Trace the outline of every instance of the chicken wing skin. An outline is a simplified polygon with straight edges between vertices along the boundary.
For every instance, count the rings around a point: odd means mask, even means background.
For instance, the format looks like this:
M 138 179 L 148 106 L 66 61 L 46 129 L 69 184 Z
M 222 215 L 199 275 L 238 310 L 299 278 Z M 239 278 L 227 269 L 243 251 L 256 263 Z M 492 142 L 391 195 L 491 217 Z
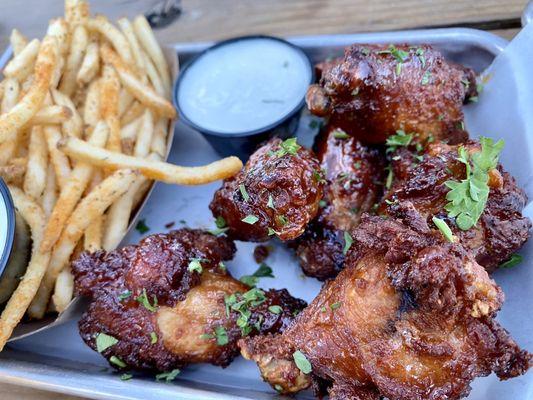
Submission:
M 72 265 L 77 293 L 91 298 L 90 306 L 79 322 L 80 335 L 92 349 L 98 350 L 98 337 L 101 333 L 111 336 L 118 341 L 101 352 L 114 367 L 147 370 L 167 371 L 193 363 L 205 362 L 226 367 L 238 353 L 237 340 L 247 335 L 283 331 L 306 303 L 293 297 L 285 290 L 262 290 L 250 287 L 233 278 L 224 268 L 222 262 L 232 258 L 235 251 L 234 243 L 228 238 L 215 236 L 198 230 L 183 229 L 166 234 L 150 235 L 138 244 L 110 252 L 83 253 Z M 127 366 L 117 364 L 117 358 Z
M 333 126 L 328 126 L 318 137 L 315 145 L 320 164 L 325 176 L 324 194 L 318 215 L 308 227 L 303 235 L 292 246 L 296 248 L 296 253 L 305 274 L 323 280 L 334 277 L 342 267 L 344 260 L 343 248 L 344 244 L 344 232 L 352 230 L 358 225 L 362 214 L 371 210 L 381 197 L 384 177 L 385 162 L 380 150 L 363 145 L 354 138 L 344 136 L 343 131 Z
M 393 157 L 392 166 L 394 177 L 393 184 L 380 206 L 380 212 L 398 218 L 409 219 L 411 224 L 416 220 L 423 230 L 431 221 L 433 216 L 444 219 L 463 245 L 470 250 L 476 261 L 490 272 L 494 270 L 522 246 L 528 240 L 531 221 L 521 214 L 527 202 L 527 195 L 516 183 L 513 177 L 504 170 L 501 165 L 489 172 L 489 184 L 490 190 L 487 204 L 477 224 L 466 231 L 458 228 L 454 218 L 449 218 L 444 208 L 448 201 L 445 196 L 450 190 L 444 183 L 449 180 L 461 181 L 465 176 L 465 165 L 458 160 L 458 146 L 452 146 L 441 143 L 429 144 L 421 162 L 416 161 L 411 153 L 404 149 L 399 150 Z M 480 151 L 480 144 L 475 141 L 469 141 L 463 146 L 471 153 Z
M 470 382 L 477 376 L 484 376 L 494 372 L 503 380 L 526 372 L 531 362 L 531 355 L 520 349 L 505 330 L 493 319 L 503 300 L 502 291 L 461 245 L 444 242 L 437 231 L 418 232 L 395 220 L 366 216 L 353 234 L 354 242 L 343 269 L 335 280 L 326 283 L 319 294 L 283 334 L 265 335 L 240 340 L 241 354 L 257 362 L 264 379 L 282 393 L 294 393 L 312 385 L 313 381 L 329 382 L 329 393 L 332 399 L 378 399 L 382 396 L 392 400 L 424 399 L 431 400 L 458 399 L 468 394 Z M 296 352 L 300 352 L 310 364 L 312 372 L 306 370 Z
M 318 161 L 312 152 L 298 145 L 289 145 L 279 139 L 272 139 L 254 153 L 239 174 L 224 181 L 223 185 L 215 194 L 210 206 L 213 215 L 224 219 L 229 229 L 227 234 L 234 239 L 259 242 L 267 240 L 274 235 L 284 241 L 294 239 L 302 234 L 306 226 L 317 214 L 323 185 Z
M 330 123 L 338 126 L 364 143 L 385 143 L 387 137 L 399 130 L 416 133 L 418 141 L 425 142 L 431 135 L 436 139 L 457 143 L 463 141 L 468 137 L 462 126 L 463 118 L 462 105 L 468 95 L 475 95 L 475 74 L 470 70 L 446 61 L 440 52 L 428 45 L 410 46 L 405 44 L 397 45 L 369 45 L 355 44 L 345 50 L 344 58 L 323 64 L 319 67 L 321 77 L 319 84 L 310 86 L 306 98 L 309 110 L 316 115 L 330 118 Z

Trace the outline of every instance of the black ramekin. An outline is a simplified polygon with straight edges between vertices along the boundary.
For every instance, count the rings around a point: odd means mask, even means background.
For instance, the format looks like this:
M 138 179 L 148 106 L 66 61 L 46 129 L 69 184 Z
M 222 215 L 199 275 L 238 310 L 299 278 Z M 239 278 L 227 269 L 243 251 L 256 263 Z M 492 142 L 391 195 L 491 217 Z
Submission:
M 2 203 L 0 207 L 5 207 L 7 216 L 7 226 L 0 226 L 0 229 L 7 230 L 6 242 L 0 257 L 0 277 L 1 277 L 9 262 L 13 248 L 15 229 L 15 210 L 12 198 L 5 182 L 0 178 L 0 194 Z
M 226 44 L 242 40 L 259 39 L 267 39 L 279 41 L 289 46 L 299 53 L 302 57 L 308 63 L 310 80 L 309 85 L 314 82 L 315 77 L 313 64 L 305 52 L 299 47 L 283 39 L 276 37 L 264 35 L 252 35 L 228 39 L 217 43 L 201 52 L 183 67 L 174 85 L 173 96 L 174 104 L 178 111 L 181 120 L 188 125 L 202 134 L 216 151 L 222 156 L 227 156 L 234 155 L 239 157 L 242 161 L 246 161 L 251 154 L 255 151 L 259 144 L 274 136 L 285 138 L 295 134 L 300 116 L 300 111 L 305 103 L 305 93 L 302 94 L 302 99 L 292 111 L 277 121 L 269 125 L 259 129 L 234 134 L 218 132 L 201 127 L 189 120 L 180 107 L 178 99 L 178 93 L 181 82 L 186 78 L 188 69 L 192 65 L 201 57 L 206 53 Z

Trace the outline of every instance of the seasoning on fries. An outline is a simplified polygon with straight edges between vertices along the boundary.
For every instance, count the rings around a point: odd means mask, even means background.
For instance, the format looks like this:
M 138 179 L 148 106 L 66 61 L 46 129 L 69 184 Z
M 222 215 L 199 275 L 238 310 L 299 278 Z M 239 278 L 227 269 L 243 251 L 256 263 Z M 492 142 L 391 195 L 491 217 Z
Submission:
M 73 298 L 73 281 L 68 262 L 78 248 L 93 251 L 105 247 L 106 251 L 115 248 L 124 236 L 136 208 L 144 197 L 151 180 L 190 185 L 202 184 L 234 175 L 242 168 L 241 160 L 231 157 L 200 167 L 182 167 L 162 162 L 167 152 L 171 123 L 177 112 L 169 100 L 172 78 L 162 50 L 145 18 L 140 16 L 131 21 L 121 18 L 116 25 L 103 16 L 91 17 L 87 0 L 65 0 L 65 16 L 51 20 L 44 38 L 30 40 L 15 29 L 10 36 L 13 57 L 3 69 L 4 80 L 0 84 L 0 176 L 8 183 L 17 211 L 30 227 L 32 239 L 32 254 L 25 274 L 0 316 L 0 351 L 25 313 L 32 318 L 42 318 L 48 310 L 63 311 Z

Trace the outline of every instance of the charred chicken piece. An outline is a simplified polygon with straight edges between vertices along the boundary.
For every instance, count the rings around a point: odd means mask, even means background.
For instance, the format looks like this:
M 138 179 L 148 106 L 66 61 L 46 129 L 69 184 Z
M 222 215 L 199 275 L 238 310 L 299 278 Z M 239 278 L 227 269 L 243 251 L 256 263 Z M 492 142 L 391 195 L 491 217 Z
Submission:
M 341 128 L 364 143 L 380 144 L 385 142 L 387 137 L 400 130 L 417 134 L 417 140 L 424 142 L 431 133 L 435 139 L 458 143 L 463 141 L 468 137 L 462 126 L 463 119 L 462 104 L 468 96 L 475 96 L 475 74 L 470 70 L 446 61 L 441 53 L 428 45 L 415 46 L 401 45 L 365 45 L 355 44 L 345 50 L 344 58 L 321 64 L 319 68 L 321 75 L 319 84 L 310 86 L 306 98 L 309 110 L 316 115 L 330 118 L 330 123 Z
M 247 335 L 283 331 L 293 319 L 293 315 L 306 305 L 303 301 L 291 297 L 286 290 L 262 290 L 249 287 L 232 277 L 223 266 L 222 261 L 231 259 L 235 251 L 234 242 L 224 237 L 217 237 L 198 230 L 184 229 L 168 233 L 148 236 L 138 244 L 110 252 L 83 253 L 72 265 L 77 293 L 90 297 L 91 303 L 79 322 L 80 335 L 91 348 L 101 351 L 114 367 L 147 370 L 168 371 L 193 363 L 206 362 L 226 367 L 238 353 L 237 340 Z M 102 348 L 102 335 L 113 337 L 111 346 Z
M 502 380 L 526 373 L 531 363 L 531 354 L 521 350 L 505 330 L 493 319 L 503 300 L 502 291 L 461 245 L 445 242 L 438 231 L 418 232 L 394 220 L 366 216 L 354 233 L 354 242 L 343 269 L 335 280 L 326 283 L 319 294 L 283 334 L 257 336 L 240 340 L 239 345 L 244 356 L 257 362 L 264 379 L 282 393 L 294 393 L 312 385 L 319 387 L 329 381 L 329 394 L 332 399 L 423 399 L 458 399 L 468 394 L 470 382 L 476 377 L 496 373 Z
M 463 146 L 452 146 L 441 143 L 430 144 L 425 152 L 421 161 L 414 158 L 413 154 L 403 149 L 398 150 L 392 158 L 393 184 L 380 206 L 379 212 L 408 221 L 412 225 L 416 224 L 422 229 L 427 229 L 428 225 L 433 226 L 432 219 L 436 217 L 444 220 L 463 246 L 469 250 L 479 264 L 483 266 L 490 272 L 494 270 L 522 246 L 528 238 L 531 221 L 521 213 L 527 202 L 526 194 L 516 183 L 513 177 L 499 165 L 488 173 L 488 186 L 489 190 L 487 203 L 477 223 L 469 229 L 460 229 L 456 218 L 450 218 L 445 208 L 448 203 L 447 196 L 451 189 L 445 182 L 452 181 L 460 182 L 466 178 L 466 164 L 459 160 L 462 149 L 470 156 L 481 151 L 480 143 L 471 140 Z
M 384 158 L 379 150 L 365 146 L 352 137 L 346 137 L 344 132 L 330 125 L 317 139 L 316 145 L 318 158 L 325 176 L 324 196 L 320 204 L 319 214 L 306 230 L 304 234 L 292 245 L 295 249 L 302 268 L 305 274 L 323 280 L 336 276 L 343 264 L 344 260 L 343 248 L 345 243 L 344 232 L 349 232 L 358 225 L 362 214 L 371 210 L 381 197 L 382 193 L 382 184 L 384 177 Z
M 275 235 L 283 241 L 294 239 L 302 234 L 306 226 L 317 214 L 323 186 L 319 164 L 312 152 L 298 145 L 294 138 L 283 141 L 279 139 L 272 139 L 254 153 L 239 174 L 224 181 L 223 185 L 215 194 L 209 208 L 215 217 L 222 217 L 229 228 L 227 234 L 234 239 L 259 242 L 264 241 Z

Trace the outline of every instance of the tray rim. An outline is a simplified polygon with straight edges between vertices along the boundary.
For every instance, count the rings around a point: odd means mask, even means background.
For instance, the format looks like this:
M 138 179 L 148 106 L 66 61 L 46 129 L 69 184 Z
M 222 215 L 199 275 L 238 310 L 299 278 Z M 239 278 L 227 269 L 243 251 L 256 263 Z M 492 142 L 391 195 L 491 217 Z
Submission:
M 473 43 L 497 56 L 504 50 L 509 41 L 490 32 L 469 28 L 439 28 L 437 29 L 416 29 L 360 33 L 314 35 L 280 36 L 286 40 L 304 48 L 323 45 L 336 46 L 345 46 L 352 43 L 385 43 L 390 42 L 433 43 L 447 43 L 451 41 L 463 43 Z M 100 391 L 96 392 L 94 382 L 87 381 L 82 387 L 73 385 L 64 375 L 67 368 L 54 366 L 46 366 L 45 364 L 18 359 L 0 359 L 0 383 L 8 383 L 14 385 L 24 386 L 51 392 L 97 399 L 121 400 L 126 399 L 144 399 L 142 392 L 119 395 L 123 384 L 131 389 L 131 382 L 123 382 L 119 380 L 116 384 L 116 391 L 104 393 Z M 161 394 L 168 394 L 179 400 L 204 400 L 208 398 L 213 400 L 242 399 L 256 399 L 271 394 L 260 391 L 246 391 L 251 395 L 244 397 L 233 394 L 229 395 L 216 391 L 208 391 L 182 385 L 177 382 L 168 388 L 180 388 L 179 393 L 156 389 Z M 180 42 L 164 46 L 180 52 L 194 52 L 202 50 L 218 41 L 206 41 L 202 42 Z M 63 382 L 52 383 L 48 374 L 24 371 L 24 370 L 43 366 L 51 372 L 55 371 L 59 375 L 63 375 L 59 380 Z M 85 377 L 90 377 L 95 375 L 69 370 L 74 374 Z M 143 386 L 148 386 L 145 381 L 139 380 Z M 22 353 L 13 350 L 7 352 Z

